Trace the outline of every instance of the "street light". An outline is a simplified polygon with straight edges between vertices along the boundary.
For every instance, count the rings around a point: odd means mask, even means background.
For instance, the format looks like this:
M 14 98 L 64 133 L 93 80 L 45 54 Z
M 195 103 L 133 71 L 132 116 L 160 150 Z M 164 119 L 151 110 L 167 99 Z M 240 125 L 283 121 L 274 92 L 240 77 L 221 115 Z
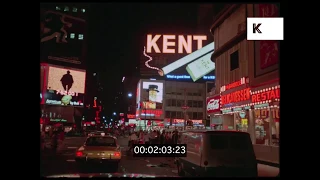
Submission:
M 113 112 L 113 115 L 116 115 L 116 112 Z
M 128 93 L 128 97 L 132 97 L 132 93 Z

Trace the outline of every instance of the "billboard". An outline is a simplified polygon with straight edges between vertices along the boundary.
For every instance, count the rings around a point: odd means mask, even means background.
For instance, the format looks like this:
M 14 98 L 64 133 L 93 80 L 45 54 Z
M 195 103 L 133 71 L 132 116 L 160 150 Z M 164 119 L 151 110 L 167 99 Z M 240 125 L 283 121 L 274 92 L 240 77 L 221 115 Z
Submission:
M 152 34 L 148 34 L 146 40 L 141 59 L 140 70 L 141 75 L 146 76 L 164 76 L 164 79 L 177 79 L 179 78 L 171 78 L 174 77 L 184 77 L 179 79 L 195 81 L 201 79 L 204 81 L 212 81 L 215 79 L 214 74 L 215 64 L 210 59 L 212 54 L 214 50 L 214 43 L 208 39 L 207 35 L 168 35 Z
M 141 81 L 137 84 L 140 85 L 141 83 L 141 87 L 138 87 L 139 91 L 138 92 L 139 97 L 137 99 L 141 100 L 137 103 L 137 112 L 136 114 L 137 118 L 146 119 L 163 119 L 163 104 L 164 86 L 164 82 L 160 81 L 140 80 Z
M 79 106 L 83 106 L 83 101 L 85 92 L 86 72 L 85 70 L 67 68 L 50 65 L 48 65 L 48 73 L 46 81 L 47 83 L 45 97 L 45 104 L 64 105 Z
M 44 106 L 41 110 L 41 118 L 47 121 L 47 122 L 51 122 L 53 123 L 57 122 L 74 123 L 74 109 L 75 108 L 66 106 L 67 107 L 59 106 Z
M 85 30 L 86 28 L 86 23 L 85 19 L 74 16 L 60 12 L 49 10 L 44 9 L 40 9 L 40 60 L 43 62 L 53 63 L 61 65 L 67 65 L 74 64 L 72 65 L 79 68 L 83 67 L 84 61 L 84 56 L 86 52 L 85 42 L 86 34 Z

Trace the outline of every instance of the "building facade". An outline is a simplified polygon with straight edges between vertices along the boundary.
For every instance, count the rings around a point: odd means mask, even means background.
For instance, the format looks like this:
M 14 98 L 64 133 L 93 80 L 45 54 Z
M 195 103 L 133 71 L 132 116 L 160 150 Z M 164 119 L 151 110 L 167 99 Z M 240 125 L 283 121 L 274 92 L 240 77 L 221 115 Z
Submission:
M 280 89 L 278 72 L 279 50 L 278 41 L 246 41 L 246 18 L 255 16 L 274 17 L 278 16 L 279 10 L 277 6 L 272 4 L 269 5 L 235 4 L 226 7 L 219 13 L 211 27 L 211 32 L 214 38 L 215 46 L 215 51 L 210 59 L 215 62 L 216 68 L 215 74 L 216 76 L 216 86 L 214 94 L 220 94 L 221 121 L 222 129 L 233 129 L 250 133 L 256 155 L 258 160 L 274 163 L 279 163 L 279 122 L 280 118 L 279 113 Z
M 43 129 L 59 124 L 68 125 L 74 127 L 81 127 L 81 122 L 83 113 L 86 78 L 86 70 L 85 62 L 87 50 L 86 44 L 87 40 L 86 36 L 87 24 L 86 20 L 88 7 L 86 4 L 54 4 L 40 4 L 40 56 L 41 68 L 40 102 L 41 106 L 40 119 Z
M 164 107 L 165 113 L 165 126 L 171 126 L 182 127 L 188 125 L 188 121 L 191 121 L 193 126 L 198 127 L 204 127 L 206 123 L 205 120 L 206 120 L 205 105 L 206 92 L 205 91 L 205 83 L 178 82 L 174 81 L 166 81 L 165 86 L 165 92 L 166 92 L 164 97 L 165 101 Z

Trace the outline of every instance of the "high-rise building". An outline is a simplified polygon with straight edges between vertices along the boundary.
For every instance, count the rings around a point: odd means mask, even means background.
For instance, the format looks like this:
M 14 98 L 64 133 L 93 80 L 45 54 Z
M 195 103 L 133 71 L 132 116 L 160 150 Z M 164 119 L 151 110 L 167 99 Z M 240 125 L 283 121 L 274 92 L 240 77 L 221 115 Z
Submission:
M 86 44 L 87 40 L 86 34 L 87 28 L 87 15 L 89 7 L 85 4 L 57 4 L 50 3 L 46 4 L 40 4 L 40 51 L 41 73 L 40 100 L 41 107 L 40 122 L 44 124 L 43 130 L 58 123 L 68 126 L 74 127 L 81 126 L 82 115 L 84 104 L 84 97 L 86 89 L 86 65 L 85 67 L 87 48 Z

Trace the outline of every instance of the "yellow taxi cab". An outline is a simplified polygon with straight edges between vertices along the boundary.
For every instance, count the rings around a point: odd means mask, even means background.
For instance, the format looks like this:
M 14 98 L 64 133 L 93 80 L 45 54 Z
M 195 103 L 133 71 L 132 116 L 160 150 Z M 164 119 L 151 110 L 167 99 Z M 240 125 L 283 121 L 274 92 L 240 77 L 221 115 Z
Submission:
M 111 167 L 117 170 L 120 161 L 122 156 L 120 148 L 115 137 L 107 135 L 106 136 L 104 132 L 99 135 L 88 136 L 83 146 L 80 147 L 76 152 L 75 156 L 75 160 L 79 166 L 79 167 L 83 168 L 86 164 L 91 163 L 103 163 L 112 164 L 112 166 Z

